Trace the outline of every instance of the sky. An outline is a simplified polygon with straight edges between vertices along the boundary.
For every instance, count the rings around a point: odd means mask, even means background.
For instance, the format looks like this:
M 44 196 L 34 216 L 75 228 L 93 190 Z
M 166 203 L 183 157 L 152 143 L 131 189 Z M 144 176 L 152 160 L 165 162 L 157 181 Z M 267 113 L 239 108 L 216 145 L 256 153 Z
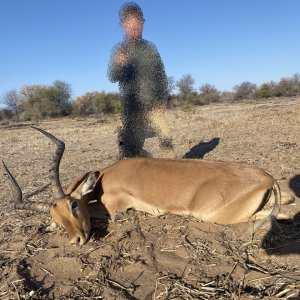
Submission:
M 172 76 L 177 81 L 185 74 L 191 74 L 195 81 L 195 88 L 199 89 L 202 84 L 208 83 L 223 91 L 230 91 L 236 85 L 244 81 L 249 81 L 258 85 L 272 80 L 276 81 L 300 72 L 300 0 L 186 0 L 182 1 L 160 0 L 137 0 L 144 13 L 145 22 L 143 38 L 155 44 L 164 63 L 167 76 Z M 51 85 L 56 79 L 70 83 L 73 91 L 73 98 L 94 91 L 118 92 L 118 84 L 109 82 L 107 75 L 107 67 L 112 46 L 123 39 L 123 33 L 119 23 L 118 10 L 125 1 L 113 0 L 0 0 L 0 97 L 12 89 L 19 89 L 25 85 Z

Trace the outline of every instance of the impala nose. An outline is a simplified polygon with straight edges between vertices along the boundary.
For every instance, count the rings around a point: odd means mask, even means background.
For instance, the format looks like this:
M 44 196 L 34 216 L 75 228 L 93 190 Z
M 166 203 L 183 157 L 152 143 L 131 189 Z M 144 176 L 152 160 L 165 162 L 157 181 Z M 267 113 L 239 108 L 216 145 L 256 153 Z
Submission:
M 83 236 L 78 236 L 80 235 L 73 237 L 70 241 L 70 243 L 71 245 L 78 246 L 78 245 L 81 246 L 85 244 L 86 242 L 86 238 Z

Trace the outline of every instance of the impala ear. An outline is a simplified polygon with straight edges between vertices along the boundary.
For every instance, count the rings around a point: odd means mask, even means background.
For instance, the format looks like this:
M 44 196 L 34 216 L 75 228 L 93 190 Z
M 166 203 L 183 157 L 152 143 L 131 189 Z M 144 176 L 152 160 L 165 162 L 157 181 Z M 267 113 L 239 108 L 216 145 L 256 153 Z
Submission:
M 98 172 L 91 172 L 85 180 L 81 190 L 81 196 L 83 196 L 93 191 L 97 183 L 100 172 L 96 171 Z

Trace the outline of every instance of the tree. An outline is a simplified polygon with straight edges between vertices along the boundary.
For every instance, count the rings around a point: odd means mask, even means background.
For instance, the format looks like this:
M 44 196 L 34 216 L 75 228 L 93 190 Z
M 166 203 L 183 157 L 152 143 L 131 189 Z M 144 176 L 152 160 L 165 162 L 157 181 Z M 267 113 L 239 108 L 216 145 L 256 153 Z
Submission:
M 77 97 L 73 105 L 73 115 L 78 115 L 103 114 L 101 113 L 107 114 L 120 112 L 121 108 L 121 104 L 119 94 L 115 93 L 95 92 L 90 92 L 78 97 Z
M 272 84 L 268 83 L 264 83 L 255 91 L 254 96 L 256 98 L 267 98 L 272 96 L 273 94 L 273 89 Z
M 176 83 L 174 77 L 171 76 L 167 78 L 168 80 L 168 90 L 167 88 L 168 95 L 167 102 L 167 106 L 169 109 L 172 105 L 171 106 L 172 98 L 173 97 L 174 97 L 173 93 L 176 88 Z
M 20 89 L 20 93 L 22 97 L 22 100 L 20 105 L 22 113 L 21 115 L 24 120 L 39 119 L 46 116 L 46 114 L 49 108 L 45 105 L 43 105 L 45 96 L 43 94 L 44 86 L 36 85 L 33 85 L 29 86 L 24 86 Z
M 0 121 L 10 119 L 13 117 L 13 113 L 11 109 L 5 108 L 1 108 L 0 111 Z
M 170 76 L 169 78 L 168 76 L 168 94 L 171 95 L 175 89 L 176 87 L 176 83 L 174 77 Z
M 257 88 L 256 84 L 254 84 L 248 81 L 245 81 L 238 85 L 237 85 L 233 88 L 236 92 L 234 99 L 236 100 L 247 99 L 245 98 L 250 98 L 256 90 Z
M 194 90 L 194 84 L 195 82 L 193 78 L 190 74 L 184 74 L 180 80 L 176 82 L 176 86 L 185 99 L 186 99 L 188 95 L 192 93 Z
M 98 108 L 97 109 L 96 113 L 99 114 L 103 113 L 106 114 L 111 114 L 115 113 L 120 112 L 121 108 L 121 104 L 119 94 L 117 93 L 110 93 L 100 92 L 102 93 L 97 93 L 97 94 L 94 100 L 94 106 Z
M 96 98 L 96 92 L 89 92 L 85 94 L 76 98 L 73 104 L 72 114 L 77 115 L 86 115 L 93 114 L 95 113 L 94 100 L 95 96 Z
M 281 97 L 282 96 L 287 96 L 285 97 L 294 96 L 298 93 L 297 92 L 295 89 L 294 91 L 294 84 L 292 79 L 287 77 L 285 78 L 281 78 L 281 79 L 278 83 L 275 88 L 275 96 Z
M 202 104 L 206 104 L 212 102 L 218 102 L 220 99 L 220 91 L 215 88 L 214 86 L 207 83 L 205 84 L 203 84 L 199 89 L 200 92 L 199 97 Z
M 293 83 L 293 90 L 294 90 L 296 95 L 300 95 L 300 74 L 298 73 L 296 73 L 292 75 L 291 79 Z
M 7 106 L 7 108 L 11 110 L 17 117 L 18 120 L 18 114 L 20 110 L 21 95 L 20 95 L 16 89 L 12 89 L 5 93 L 2 98 L 2 103 Z
M 71 84 L 67 83 L 68 82 L 62 81 L 57 80 L 53 82 L 52 91 L 53 102 L 56 104 L 56 114 L 59 115 L 67 115 L 69 114 L 71 109 L 70 102 L 72 94 L 72 91 Z
M 37 119 L 49 117 L 58 117 L 62 116 L 69 115 L 71 108 L 70 99 L 71 101 L 71 93 L 72 93 L 70 84 L 62 81 L 55 81 L 52 86 L 37 85 L 27 86 L 23 86 L 20 91 L 20 93 L 22 96 L 21 106 L 23 111 L 23 119 Z

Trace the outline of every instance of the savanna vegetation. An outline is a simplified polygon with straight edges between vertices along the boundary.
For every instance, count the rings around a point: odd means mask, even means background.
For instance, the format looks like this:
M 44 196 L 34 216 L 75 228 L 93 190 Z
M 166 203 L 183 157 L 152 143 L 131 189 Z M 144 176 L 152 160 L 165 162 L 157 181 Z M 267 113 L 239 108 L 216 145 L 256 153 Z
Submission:
M 104 114 L 113 114 L 121 111 L 121 105 L 119 93 L 109 93 L 102 91 L 91 91 L 74 99 L 72 96 L 72 88 L 70 83 L 58 80 L 49 85 L 36 85 L 24 86 L 19 89 L 12 89 L 3 94 L 0 99 L 2 106 L 0 109 L 0 120 L 7 120 L 24 121 L 63 117 L 64 116 L 85 116 L 92 115 L 96 116 Z M 233 87 L 233 91 L 220 91 L 213 84 L 205 83 L 196 88 L 194 79 L 191 74 L 185 74 L 176 82 L 173 76 L 168 78 L 168 90 L 170 95 L 167 104 L 168 108 L 177 107 L 189 108 L 197 105 L 205 105 L 218 102 L 232 102 L 243 101 L 251 99 L 258 101 L 265 98 L 300 96 L 300 74 L 297 73 L 289 77 L 282 78 L 279 82 L 272 81 L 264 83 L 259 86 L 248 81 L 243 82 Z

